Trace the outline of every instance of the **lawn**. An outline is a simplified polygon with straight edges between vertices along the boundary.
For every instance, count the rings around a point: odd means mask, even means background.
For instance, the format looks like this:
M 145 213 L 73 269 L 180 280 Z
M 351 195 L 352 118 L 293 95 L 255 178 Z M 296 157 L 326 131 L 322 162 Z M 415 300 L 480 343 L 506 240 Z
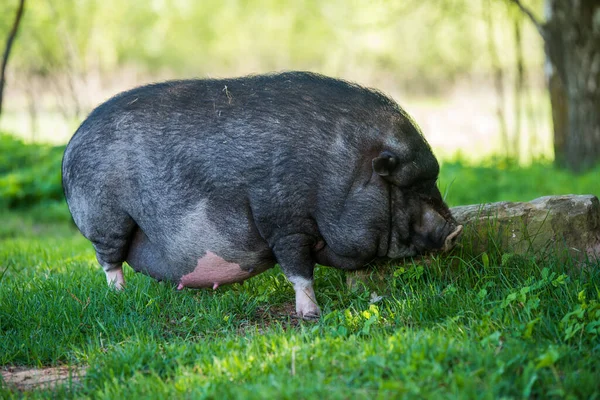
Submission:
M 172 284 L 159 283 L 126 267 L 127 290 L 119 294 L 108 289 L 90 244 L 73 227 L 64 204 L 54 199 L 58 190 L 31 167 L 17 171 L 1 168 L 0 184 L 4 205 L 0 213 L 0 370 L 64 366 L 85 368 L 86 376 L 49 389 L 38 388 L 22 392 L 3 382 L 0 397 L 187 398 L 501 398 L 600 398 L 600 266 L 597 261 L 584 263 L 550 258 L 542 260 L 499 253 L 472 254 L 467 243 L 449 256 L 417 259 L 387 266 L 388 278 L 384 283 L 375 279 L 350 290 L 343 272 L 324 267 L 316 270 L 316 293 L 324 314 L 318 322 L 305 322 L 292 317 L 294 292 L 278 267 L 246 282 L 213 290 L 176 290 Z M 498 200 L 524 200 L 551 193 L 570 192 L 598 194 L 597 171 L 577 177 L 555 170 L 543 163 L 520 169 L 496 162 L 491 165 L 466 166 L 459 160 L 444 162 L 440 185 L 451 205 Z M 39 162 L 43 171 L 52 170 L 51 163 Z M 39 186 L 47 185 L 45 195 L 37 196 Z

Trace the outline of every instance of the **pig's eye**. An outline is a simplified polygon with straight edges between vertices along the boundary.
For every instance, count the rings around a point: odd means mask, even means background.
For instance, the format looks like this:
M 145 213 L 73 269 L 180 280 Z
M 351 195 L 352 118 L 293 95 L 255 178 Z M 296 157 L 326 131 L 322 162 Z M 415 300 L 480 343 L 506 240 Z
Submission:
M 382 151 L 380 155 L 372 160 L 372 167 L 375 172 L 381 176 L 388 176 L 392 174 L 398 166 L 399 162 L 398 157 L 394 154 L 388 151 Z

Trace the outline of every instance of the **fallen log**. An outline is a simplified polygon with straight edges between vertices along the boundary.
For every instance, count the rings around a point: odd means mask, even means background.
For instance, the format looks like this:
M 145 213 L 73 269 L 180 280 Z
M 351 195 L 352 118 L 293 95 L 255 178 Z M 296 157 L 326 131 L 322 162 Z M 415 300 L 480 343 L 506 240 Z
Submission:
M 539 256 L 552 255 L 573 257 L 580 260 L 590 257 L 595 258 L 600 257 L 600 203 L 597 197 L 592 195 L 564 195 L 543 197 L 527 202 L 502 202 L 480 205 L 457 206 L 450 209 L 456 220 L 465 225 L 466 231 L 461 241 L 462 245 L 467 247 L 474 253 L 488 251 L 494 247 L 503 253 L 524 254 L 530 253 Z
M 528 202 L 502 202 L 461 206 L 451 208 L 451 212 L 458 222 L 464 225 L 464 233 L 459 242 L 460 248 L 453 250 L 464 256 L 478 257 L 485 253 L 508 254 L 532 256 L 536 258 L 555 257 L 562 259 L 570 258 L 580 261 L 600 261 L 600 203 L 598 197 L 591 195 L 562 195 L 542 197 Z M 376 281 L 384 281 L 390 272 L 388 267 L 347 273 L 347 285 L 352 288 L 361 282 Z

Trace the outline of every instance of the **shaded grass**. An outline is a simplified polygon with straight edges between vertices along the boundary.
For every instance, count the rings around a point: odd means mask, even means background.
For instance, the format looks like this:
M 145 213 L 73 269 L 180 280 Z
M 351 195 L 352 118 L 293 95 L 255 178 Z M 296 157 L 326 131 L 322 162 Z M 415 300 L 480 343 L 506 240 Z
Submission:
M 449 160 L 443 160 L 439 180 L 439 186 L 442 193 L 446 193 L 446 200 L 450 206 L 505 201 L 528 201 L 541 196 L 565 194 L 587 194 L 600 195 L 600 165 L 585 173 L 577 175 L 566 170 L 557 168 L 549 160 L 538 160 L 528 165 L 522 166 L 513 160 L 509 160 L 499 157 L 491 158 L 479 164 L 473 164 L 460 157 Z
M 31 214 L 6 213 L 1 216 L 8 224 L 0 240 L 0 365 L 32 366 L 89 365 L 87 377 L 79 384 L 26 393 L 28 397 L 164 398 L 174 396 L 192 398 L 309 398 L 450 397 L 478 398 L 570 396 L 592 398 L 600 395 L 597 379 L 600 366 L 600 307 L 595 311 L 599 300 L 600 274 L 598 262 L 581 269 L 557 260 L 536 261 L 525 257 L 516 259 L 490 253 L 486 261 L 469 253 L 467 246 L 453 255 L 389 266 L 389 278 L 384 285 L 374 282 L 356 290 L 347 289 L 343 272 L 323 267 L 316 272 L 316 292 L 324 313 L 319 323 L 300 322 L 282 310 L 293 309 L 293 290 L 277 267 L 242 284 L 213 290 L 175 290 L 171 284 L 160 283 L 126 268 L 127 289 L 122 294 L 109 290 L 89 244 L 68 223 L 31 221 Z M 3 385 L 1 397 L 21 396 Z M 371 305 L 374 290 L 384 299 Z

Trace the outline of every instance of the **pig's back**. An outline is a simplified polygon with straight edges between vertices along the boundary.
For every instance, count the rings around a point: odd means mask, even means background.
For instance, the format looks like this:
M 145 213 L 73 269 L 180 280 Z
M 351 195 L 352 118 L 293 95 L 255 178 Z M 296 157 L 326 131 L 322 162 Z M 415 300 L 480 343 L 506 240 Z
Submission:
M 102 181 L 109 186 L 115 185 L 133 192 L 148 190 L 164 192 L 164 183 L 184 196 L 187 188 L 200 186 L 210 190 L 234 190 L 239 194 L 248 184 L 282 184 L 282 175 L 298 177 L 300 186 L 313 185 L 310 178 L 317 178 L 320 170 L 307 175 L 306 167 L 327 156 L 332 145 L 341 134 L 355 148 L 359 148 L 379 112 L 397 112 L 395 103 L 383 95 L 345 82 L 309 73 L 292 72 L 282 74 L 218 80 L 194 80 L 165 82 L 141 87 L 117 95 L 94 110 L 78 130 L 67 147 L 63 165 L 66 193 L 73 181 L 92 183 Z

